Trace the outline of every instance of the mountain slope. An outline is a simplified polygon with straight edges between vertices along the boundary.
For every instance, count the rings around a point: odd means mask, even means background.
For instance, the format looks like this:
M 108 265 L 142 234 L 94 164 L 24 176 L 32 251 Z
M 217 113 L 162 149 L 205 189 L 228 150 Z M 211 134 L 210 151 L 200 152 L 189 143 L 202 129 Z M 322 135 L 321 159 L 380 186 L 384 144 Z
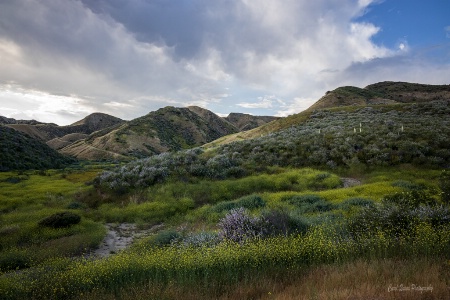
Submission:
M 60 138 L 70 134 L 90 134 L 96 131 L 104 129 L 124 122 L 123 120 L 103 113 L 94 113 L 73 124 L 65 126 L 61 126 L 51 123 L 41 123 L 33 120 L 31 121 L 17 121 L 14 123 L 8 123 L 7 126 L 26 134 L 43 142 L 47 142 L 56 138 Z M 54 142 L 48 144 L 51 146 L 55 144 Z M 9 119 L 7 118 L 1 117 L 4 119 Z
M 223 120 L 212 112 L 198 107 L 182 108 L 177 108 L 169 106 L 150 113 L 144 116 L 125 123 L 104 134 L 97 132 L 84 139 L 61 149 L 61 152 L 67 154 L 80 158 L 89 159 L 130 159 L 136 157 L 143 157 L 168 151 L 179 150 L 193 147 L 205 144 L 221 137 L 238 131 L 234 126 Z
M 340 87 L 327 93 L 315 103 L 305 111 L 274 121 L 251 130 L 224 137 L 205 146 L 212 147 L 236 141 L 251 139 L 263 136 L 304 123 L 309 121 L 314 111 L 326 109 L 337 109 L 347 107 L 355 107 L 393 105 L 405 103 L 422 103 L 439 100 L 446 101 L 450 101 L 450 85 L 432 85 L 401 82 L 391 82 L 387 81 L 370 85 L 362 89 L 357 87 Z
M 365 105 L 390 104 L 401 103 L 426 102 L 436 100 L 450 99 L 450 85 L 430 85 L 413 83 L 399 82 L 381 82 L 367 86 L 363 89 L 349 86 L 345 87 L 340 87 L 330 92 L 328 92 L 307 110 L 328 108 L 340 106 Z
M 255 116 L 247 114 L 241 113 L 231 113 L 226 117 L 224 119 L 229 122 L 235 126 L 240 130 L 238 131 L 245 131 L 253 129 L 273 121 L 281 118 L 277 117 L 269 116 Z
M 75 161 L 74 159 L 62 155 L 45 144 L 18 131 L 2 125 L 0 125 L 0 171 L 33 169 L 38 169 L 61 168 Z
M 186 108 L 195 113 L 203 119 L 207 121 L 210 126 L 216 131 L 221 134 L 221 136 L 227 135 L 231 133 L 239 132 L 239 129 L 234 125 L 226 120 L 226 118 L 222 118 L 210 111 L 206 109 L 196 106 L 190 106 Z

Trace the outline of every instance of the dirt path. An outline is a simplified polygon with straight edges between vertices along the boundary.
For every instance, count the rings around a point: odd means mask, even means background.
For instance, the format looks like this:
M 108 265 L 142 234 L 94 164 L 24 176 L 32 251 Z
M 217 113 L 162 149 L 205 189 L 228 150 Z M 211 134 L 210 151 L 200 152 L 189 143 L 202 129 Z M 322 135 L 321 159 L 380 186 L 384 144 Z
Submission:
M 148 229 L 138 229 L 135 224 L 128 223 L 114 224 L 109 223 L 105 225 L 107 229 L 107 234 L 101 244 L 99 248 L 94 251 L 89 255 L 92 257 L 103 258 L 122 250 L 130 246 L 136 238 L 144 237 L 163 227 L 163 225 L 156 225 Z

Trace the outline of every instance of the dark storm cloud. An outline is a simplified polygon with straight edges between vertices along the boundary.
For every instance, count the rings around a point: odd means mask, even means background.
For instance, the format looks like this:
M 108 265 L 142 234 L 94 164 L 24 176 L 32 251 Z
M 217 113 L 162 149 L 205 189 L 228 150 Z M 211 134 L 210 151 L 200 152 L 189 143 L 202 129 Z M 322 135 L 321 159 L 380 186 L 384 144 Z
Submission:
M 7 99 L 22 99 L 23 107 L 32 99 L 35 108 L 29 114 L 40 112 L 34 119 L 52 113 L 62 117 L 95 111 L 104 111 L 125 119 L 136 117 L 166 105 L 182 106 L 194 104 L 213 109 L 219 106 L 223 113 L 247 108 L 262 114 L 280 114 L 294 113 L 321 97 L 325 91 L 344 84 L 358 85 L 366 80 L 374 82 L 389 70 L 389 65 L 408 65 L 402 62 L 408 55 L 407 42 L 402 49 L 404 56 L 398 55 L 398 49 L 389 49 L 373 43 L 372 38 L 381 30 L 373 24 L 355 21 L 374 0 L 151 0 L 0 0 L 0 91 L 1 109 L 16 113 L 23 113 L 19 106 L 3 105 Z M 409 66 L 409 73 L 417 74 L 413 66 Z M 390 72 L 394 78 L 396 70 Z M 391 61 L 381 59 L 391 57 Z M 447 75 L 439 71 L 439 76 Z
M 95 13 L 107 15 L 123 25 L 136 36 L 138 41 L 150 43 L 161 44 L 174 48 L 176 56 L 187 58 L 191 58 L 199 52 L 203 41 L 203 33 L 205 29 L 205 15 L 208 5 L 202 1 L 192 1 L 186 0 L 170 1 L 158 0 L 148 1 L 142 0 L 134 1 L 112 0 L 104 1 L 106 0 L 96 1 L 82 0 L 85 5 L 91 9 Z

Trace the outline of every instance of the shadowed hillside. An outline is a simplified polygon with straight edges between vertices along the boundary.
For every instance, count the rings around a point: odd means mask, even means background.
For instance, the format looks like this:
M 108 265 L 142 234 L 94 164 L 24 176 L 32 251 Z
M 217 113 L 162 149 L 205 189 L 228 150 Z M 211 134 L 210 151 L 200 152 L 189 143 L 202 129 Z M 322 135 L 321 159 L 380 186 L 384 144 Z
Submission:
M 37 169 L 62 168 L 67 165 L 74 162 L 76 160 L 62 155 L 45 144 L 37 140 L 5 126 L 0 125 L 0 171 L 16 170 Z
M 245 131 L 253 129 L 273 121 L 281 118 L 277 117 L 269 116 L 255 116 L 247 114 L 239 113 L 230 113 L 227 117 L 223 118 L 235 126 L 240 130 L 238 131 Z

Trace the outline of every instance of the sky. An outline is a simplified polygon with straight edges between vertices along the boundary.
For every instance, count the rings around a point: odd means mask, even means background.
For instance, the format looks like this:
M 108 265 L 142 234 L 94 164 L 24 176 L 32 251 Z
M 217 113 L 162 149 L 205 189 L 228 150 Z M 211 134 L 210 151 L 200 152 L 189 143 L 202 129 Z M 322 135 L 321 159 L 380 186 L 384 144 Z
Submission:
M 288 116 L 308 108 L 328 91 L 346 85 L 362 87 L 381 81 L 401 81 L 432 84 L 450 84 L 450 0 L 164 0 L 0 0 L 0 115 L 17 119 L 32 119 L 64 125 L 70 124 L 94 112 L 104 112 L 129 121 L 168 105 L 179 107 L 197 105 L 224 116 L 232 111 L 260 115 Z

